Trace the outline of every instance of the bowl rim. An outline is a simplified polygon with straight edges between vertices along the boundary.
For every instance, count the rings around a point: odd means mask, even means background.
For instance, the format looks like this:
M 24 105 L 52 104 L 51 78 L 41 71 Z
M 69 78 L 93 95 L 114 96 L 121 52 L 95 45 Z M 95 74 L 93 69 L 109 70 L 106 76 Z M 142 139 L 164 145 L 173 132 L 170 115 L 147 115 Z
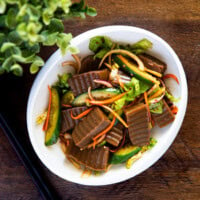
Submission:
M 53 68 L 56 62 L 62 58 L 62 56 L 58 48 L 48 59 L 43 67 L 37 75 L 35 79 L 29 94 L 27 106 L 26 119 L 29 139 L 34 150 L 38 157 L 45 167 L 47 167 L 52 173 L 65 180 L 79 184 L 83 185 L 94 186 L 99 186 L 108 185 L 121 182 L 129 179 L 134 177 L 138 175 L 146 170 L 158 161 L 165 153 L 169 148 L 175 139 L 181 127 L 185 114 L 187 106 L 188 98 L 188 91 L 187 82 L 184 70 L 182 65 L 177 55 L 170 45 L 167 42 L 157 35 L 147 30 L 138 27 L 122 25 L 112 25 L 110 26 L 105 26 L 89 30 L 80 34 L 72 39 L 71 44 L 76 43 L 76 41 L 83 40 L 89 37 L 95 33 L 102 32 L 122 31 L 131 31 L 142 32 L 156 40 L 167 48 L 170 54 L 173 58 L 178 68 L 180 74 L 182 89 L 182 96 L 185 96 L 181 106 L 182 108 L 180 118 L 176 125 L 176 133 L 169 139 L 167 144 L 163 147 L 163 151 L 155 158 L 152 158 L 151 162 L 148 163 L 144 168 L 134 175 L 130 175 L 126 177 L 122 177 L 117 180 L 111 180 L 105 183 L 98 183 L 88 184 L 87 181 L 78 181 L 77 179 L 71 180 L 65 178 L 55 172 L 54 169 L 47 165 L 45 161 L 40 155 L 40 153 L 36 147 L 36 144 L 34 144 L 32 137 L 30 133 L 31 129 L 31 119 L 30 112 L 34 103 L 34 93 L 36 93 L 39 83 L 43 78 L 43 74 L 50 71 L 51 67 L 47 67 L 51 64 Z

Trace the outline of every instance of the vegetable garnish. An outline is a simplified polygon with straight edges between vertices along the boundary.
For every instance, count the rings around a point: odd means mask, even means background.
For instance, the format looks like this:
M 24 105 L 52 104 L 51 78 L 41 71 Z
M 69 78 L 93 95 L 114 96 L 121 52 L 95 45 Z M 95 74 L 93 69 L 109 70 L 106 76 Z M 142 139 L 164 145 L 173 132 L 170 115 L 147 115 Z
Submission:
M 164 93 L 159 97 L 157 97 L 149 100 L 149 103 L 153 103 L 151 104 L 156 103 L 157 103 L 163 99 L 165 95 L 165 93 Z
M 151 115 L 149 105 L 147 94 L 147 92 L 144 92 L 144 97 L 145 103 L 147 106 L 148 113 L 149 117 L 149 122 L 151 122 Z
M 92 95 L 91 90 L 91 86 L 89 86 L 88 89 L 88 95 L 90 99 L 91 100 L 95 100 Z
M 179 81 L 177 77 L 173 74 L 167 74 L 163 76 L 163 78 L 164 80 L 170 78 L 174 79 L 177 83 L 178 85 L 179 83 Z
M 105 105 L 99 105 L 102 107 L 106 109 L 112 113 L 127 129 L 128 127 L 128 126 L 126 122 L 112 109 L 109 107 Z
M 72 110 L 71 113 L 71 117 L 72 119 L 76 119 L 76 120 L 81 118 L 88 114 L 88 113 L 92 111 L 93 108 L 90 108 L 84 111 L 78 115 L 77 116 L 73 116 Z
M 145 68 L 145 71 L 152 74 L 153 75 L 154 75 L 161 78 L 162 76 L 162 74 L 158 72 L 151 70 L 147 68 Z
M 126 66 L 133 72 L 134 72 L 140 76 L 141 77 L 148 80 L 149 81 L 156 84 L 160 84 L 160 82 L 154 77 L 146 72 L 141 70 L 128 60 L 124 57 L 121 55 L 117 55 L 116 58 L 120 59 L 124 64 Z
M 144 71 L 145 68 L 143 63 L 140 59 L 139 57 L 132 53 L 126 50 L 120 49 L 115 49 L 117 50 L 112 50 L 105 54 L 105 55 L 102 59 L 99 65 L 99 69 L 101 67 L 104 62 L 105 59 L 110 55 L 114 53 L 119 53 L 127 55 L 137 62 L 138 66 L 138 68 L 142 71 Z
M 47 111 L 45 111 L 45 112 L 41 114 L 38 116 L 37 116 L 36 120 L 36 124 L 40 124 L 44 121 L 46 120 L 47 115 Z
M 110 125 L 104 130 L 98 134 L 98 135 L 93 138 L 93 141 L 97 140 L 97 139 L 103 135 L 104 135 L 109 131 L 111 130 L 114 125 L 116 118 L 115 116 L 114 116 L 112 121 Z
M 180 100 L 180 96 L 179 98 L 176 98 L 167 91 L 166 90 L 165 95 L 170 101 L 174 102 L 178 102 Z
M 110 64 L 106 63 L 103 64 L 110 69 L 111 70 L 112 70 L 112 66 Z
M 98 140 L 94 140 L 92 143 L 87 146 L 88 149 L 92 147 L 94 148 L 92 149 L 94 149 L 96 145 L 100 144 L 105 138 L 106 135 L 105 134 L 101 136 Z
M 94 82 L 105 86 L 109 88 L 113 88 L 112 84 L 107 81 L 96 79 L 95 78 Z
M 71 108 L 72 106 L 73 105 L 63 104 L 62 103 L 62 107 Z
M 75 70 L 77 74 L 79 70 L 80 70 L 76 62 L 72 61 L 65 61 L 62 63 L 62 67 L 68 66 L 72 66 Z
M 111 66 L 111 55 L 109 55 L 108 61 Z M 112 51 L 115 47 L 115 44 L 113 44 L 111 48 Z
M 178 110 L 178 107 L 176 106 L 172 106 L 171 110 L 173 114 L 177 114 Z
M 120 146 L 115 149 L 111 150 L 113 149 L 108 150 L 113 153 L 117 151 L 122 147 L 123 147 L 124 143 L 125 143 L 126 133 L 125 131 L 123 134 L 123 139 L 120 145 Z
M 165 88 L 160 88 L 158 91 L 151 96 L 150 95 L 149 100 L 153 99 L 160 96 L 160 95 L 165 94 Z
M 126 161 L 126 168 L 129 169 L 130 169 L 133 163 L 137 160 L 142 157 L 142 153 L 140 150 L 138 153 L 130 158 Z
M 95 105 L 99 105 L 110 104 L 121 98 L 126 94 L 127 94 L 127 92 L 123 92 L 125 93 L 120 94 L 109 99 L 103 100 L 91 100 L 87 99 L 86 101 L 90 103 L 91 104 Z
M 81 63 L 80 59 L 77 55 L 73 54 L 72 55 L 75 60 L 76 60 L 77 66 L 77 74 L 78 74 L 81 68 Z
M 117 75 L 117 79 L 121 88 L 124 89 L 124 85 L 118 73 Z
M 43 126 L 43 131 L 46 131 L 47 129 L 49 120 L 50 114 L 51 105 L 52 95 L 50 86 L 48 84 L 49 96 L 49 102 L 48 107 L 47 116 L 44 127 Z

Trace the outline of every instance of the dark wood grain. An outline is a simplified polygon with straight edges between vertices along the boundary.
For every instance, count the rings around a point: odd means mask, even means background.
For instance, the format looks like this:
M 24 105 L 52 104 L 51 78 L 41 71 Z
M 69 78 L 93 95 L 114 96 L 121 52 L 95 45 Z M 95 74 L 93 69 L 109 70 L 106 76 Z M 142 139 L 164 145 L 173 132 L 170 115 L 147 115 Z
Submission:
M 177 1 L 171 0 L 156 0 L 152 1 L 144 0 L 137 1 L 131 0 L 115 1 L 117 0 L 88 0 L 89 4 L 97 8 L 98 12 L 98 16 L 94 18 L 87 18 L 87 20 L 72 20 L 65 22 L 65 32 L 71 32 L 75 36 L 87 30 L 102 26 L 115 24 L 136 26 L 147 29 L 157 34 L 167 41 L 173 48 L 181 59 L 187 76 L 189 91 L 189 99 L 186 117 L 177 138 L 171 147 L 159 161 L 145 172 L 130 180 L 114 185 L 99 187 L 90 187 L 74 184 L 60 179 L 43 166 L 37 158 L 34 160 L 41 165 L 41 170 L 48 178 L 50 182 L 63 199 L 86 199 L 90 200 L 97 199 L 120 199 L 149 200 L 165 199 L 170 200 L 178 199 L 183 200 L 200 200 L 200 97 L 200 4 L 199 0 L 181 0 Z M 12 127 L 19 137 L 26 148 L 31 150 L 26 127 L 26 110 L 27 100 L 30 88 L 35 77 L 30 75 L 26 69 L 24 78 L 17 78 L 9 75 L 0 77 L 1 104 L 0 109 L 8 119 Z M 0 199 L 39 199 L 41 198 L 36 189 L 29 176 L 9 144 L 1 129 L 0 131 Z M 56 48 L 43 48 L 41 53 L 42 57 L 46 60 Z

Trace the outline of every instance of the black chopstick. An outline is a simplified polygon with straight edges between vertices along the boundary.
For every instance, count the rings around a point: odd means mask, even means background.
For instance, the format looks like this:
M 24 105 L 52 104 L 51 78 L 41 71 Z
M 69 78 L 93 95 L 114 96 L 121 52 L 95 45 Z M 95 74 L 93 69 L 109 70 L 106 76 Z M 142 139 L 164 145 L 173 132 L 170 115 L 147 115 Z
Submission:
M 49 184 L 47 184 L 44 178 L 40 173 L 33 160 L 31 160 L 21 144 L 15 135 L 10 128 L 1 113 L 0 115 L 0 126 L 7 137 L 13 148 L 21 160 L 23 164 L 27 170 L 33 181 L 37 187 L 43 199 L 48 200 L 50 200 L 59 199 L 57 195 L 56 196 L 55 191 L 50 188 Z

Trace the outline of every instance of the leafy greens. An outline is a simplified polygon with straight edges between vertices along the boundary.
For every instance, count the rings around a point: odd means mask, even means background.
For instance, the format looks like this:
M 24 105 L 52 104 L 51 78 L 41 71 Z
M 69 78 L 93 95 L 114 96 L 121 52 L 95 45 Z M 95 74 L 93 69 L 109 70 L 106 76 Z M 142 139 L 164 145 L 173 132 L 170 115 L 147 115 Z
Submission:
M 40 51 L 40 45 L 47 46 L 58 45 L 63 55 L 68 50 L 75 54 L 79 50 L 69 44 L 72 37 L 71 33 L 64 33 L 64 26 L 62 20 L 74 17 L 78 17 L 85 18 L 86 15 L 92 16 L 96 16 L 96 9 L 86 6 L 84 0 L 81 0 L 77 3 L 72 3 L 71 0 L 4 0 L 0 0 L 0 31 L 1 29 L 0 38 L 0 74 L 11 72 L 19 77 L 23 74 L 23 70 L 21 64 L 30 64 L 30 72 L 35 74 L 44 63 L 43 59 L 37 55 Z

